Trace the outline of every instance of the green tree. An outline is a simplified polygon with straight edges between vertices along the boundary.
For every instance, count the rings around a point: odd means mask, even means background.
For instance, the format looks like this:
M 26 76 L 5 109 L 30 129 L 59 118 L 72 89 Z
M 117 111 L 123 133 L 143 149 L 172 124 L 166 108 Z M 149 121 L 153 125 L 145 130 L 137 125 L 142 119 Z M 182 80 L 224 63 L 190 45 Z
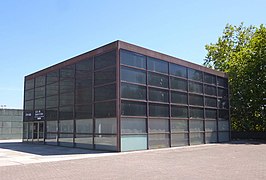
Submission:
M 236 131 L 266 131 L 266 111 L 264 106 L 266 106 L 266 29 L 264 25 L 257 27 L 253 26 L 245 27 L 242 22 L 239 26 L 226 25 L 222 36 L 218 38 L 218 42 L 214 44 L 210 44 L 205 46 L 207 53 L 204 64 L 205 66 L 228 73 L 229 78 L 231 114 L 232 129 Z

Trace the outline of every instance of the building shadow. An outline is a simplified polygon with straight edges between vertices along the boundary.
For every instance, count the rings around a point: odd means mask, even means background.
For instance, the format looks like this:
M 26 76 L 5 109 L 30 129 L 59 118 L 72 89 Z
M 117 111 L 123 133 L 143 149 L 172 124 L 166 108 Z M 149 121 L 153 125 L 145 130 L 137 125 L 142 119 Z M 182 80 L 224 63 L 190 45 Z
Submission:
M 56 146 L 43 144 L 34 144 L 22 142 L 0 142 L 0 150 L 3 149 L 7 149 L 9 150 L 32 154 L 44 156 L 61 155 L 69 155 L 88 154 L 94 154 L 113 153 L 111 152 L 97 150 L 93 150 L 77 148 L 69 147 Z
M 256 139 L 233 139 L 229 142 L 228 143 L 228 144 L 232 144 L 245 145 L 259 145 L 266 144 L 266 140 Z

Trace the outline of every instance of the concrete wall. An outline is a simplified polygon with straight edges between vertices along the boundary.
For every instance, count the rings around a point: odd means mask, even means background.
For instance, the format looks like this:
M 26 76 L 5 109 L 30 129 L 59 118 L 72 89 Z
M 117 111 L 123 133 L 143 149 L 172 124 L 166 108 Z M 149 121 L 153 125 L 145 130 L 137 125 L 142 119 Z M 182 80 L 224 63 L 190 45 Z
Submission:
M 20 139 L 22 138 L 23 126 L 23 110 L 15 109 L 0 109 L 0 139 Z

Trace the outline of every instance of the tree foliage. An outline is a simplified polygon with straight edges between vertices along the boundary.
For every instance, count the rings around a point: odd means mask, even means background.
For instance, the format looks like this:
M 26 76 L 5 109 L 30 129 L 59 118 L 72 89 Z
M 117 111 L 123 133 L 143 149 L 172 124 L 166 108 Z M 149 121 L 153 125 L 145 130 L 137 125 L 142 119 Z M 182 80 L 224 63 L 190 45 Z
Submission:
M 222 35 L 215 44 L 210 44 L 205 46 L 207 53 L 204 64 L 205 66 L 228 73 L 229 78 L 231 113 L 232 130 L 239 131 L 266 131 L 266 53 L 266 29 L 264 25 L 257 27 L 253 26 L 245 27 L 242 22 L 239 26 L 226 25 Z

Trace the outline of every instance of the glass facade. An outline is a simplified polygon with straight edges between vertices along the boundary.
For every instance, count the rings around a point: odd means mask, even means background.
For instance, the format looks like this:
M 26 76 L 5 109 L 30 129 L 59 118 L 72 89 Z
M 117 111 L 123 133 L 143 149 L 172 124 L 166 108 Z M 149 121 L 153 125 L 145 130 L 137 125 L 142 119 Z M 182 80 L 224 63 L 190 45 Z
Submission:
M 196 65 L 189 67 L 183 66 L 177 62 L 163 60 L 157 57 L 151 57 L 144 53 L 136 52 L 116 47 L 104 51 L 98 51 L 87 56 L 75 58 L 65 62 L 71 62 L 56 65 L 52 68 L 38 72 L 25 78 L 24 103 L 24 141 L 31 142 L 38 142 L 55 145 L 113 151 L 128 151 L 172 147 L 208 143 L 230 141 L 230 122 L 227 78 L 222 77 L 214 72 L 212 73 L 206 72 Z

